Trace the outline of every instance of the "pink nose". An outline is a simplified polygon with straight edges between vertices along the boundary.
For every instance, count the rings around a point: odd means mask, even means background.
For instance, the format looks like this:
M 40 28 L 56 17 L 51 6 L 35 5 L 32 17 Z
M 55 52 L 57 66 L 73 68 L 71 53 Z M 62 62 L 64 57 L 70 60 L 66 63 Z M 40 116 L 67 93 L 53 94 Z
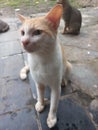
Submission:
M 22 43 L 24 46 L 28 45 L 29 44 L 29 40 L 23 40 Z

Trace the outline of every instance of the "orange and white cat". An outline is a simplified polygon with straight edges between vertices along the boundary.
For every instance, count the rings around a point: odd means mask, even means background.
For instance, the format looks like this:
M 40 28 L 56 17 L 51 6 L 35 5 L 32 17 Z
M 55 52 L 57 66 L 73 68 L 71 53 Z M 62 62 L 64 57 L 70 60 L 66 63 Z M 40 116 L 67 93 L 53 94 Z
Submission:
M 21 41 L 24 48 L 27 51 L 28 55 L 28 66 L 26 66 L 21 70 L 20 75 L 22 79 L 26 78 L 27 75 L 26 74 L 29 70 L 30 67 L 30 72 L 32 77 L 35 82 L 37 90 L 38 100 L 35 106 L 36 111 L 41 112 L 42 112 L 45 106 L 44 97 L 44 93 L 45 87 L 48 85 L 50 87 L 51 91 L 51 97 L 50 108 L 47 120 L 47 124 L 49 128 L 50 128 L 54 127 L 57 121 L 57 115 L 56 117 L 57 109 L 58 105 L 60 96 L 61 89 L 61 85 L 62 81 L 66 83 L 67 83 L 67 79 L 71 68 L 71 64 L 68 62 L 64 56 L 64 51 L 62 45 L 58 42 L 57 37 L 57 31 L 60 21 L 62 14 L 62 6 L 58 4 L 52 9 L 50 11 L 46 16 L 35 18 L 29 19 L 31 18 L 27 18 L 21 15 L 18 15 L 19 18 L 22 23 L 21 32 Z

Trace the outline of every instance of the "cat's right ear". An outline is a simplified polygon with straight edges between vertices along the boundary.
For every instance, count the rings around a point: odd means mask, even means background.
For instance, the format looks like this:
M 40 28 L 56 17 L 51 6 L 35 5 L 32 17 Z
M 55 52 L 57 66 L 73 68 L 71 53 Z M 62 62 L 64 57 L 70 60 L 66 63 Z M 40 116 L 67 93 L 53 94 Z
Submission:
M 17 14 L 17 16 L 22 23 L 24 22 L 26 18 L 22 15 L 21 14 Z
M 59 25 L 60 21 L 62 15 L 63 9 L 61 4 L 58 4 L 54 6 L 49 12 L 46 16 L 46 20 L 47 18 L 49 22 L 50 21 L 53 25 L 54 29 L 57 29 Z

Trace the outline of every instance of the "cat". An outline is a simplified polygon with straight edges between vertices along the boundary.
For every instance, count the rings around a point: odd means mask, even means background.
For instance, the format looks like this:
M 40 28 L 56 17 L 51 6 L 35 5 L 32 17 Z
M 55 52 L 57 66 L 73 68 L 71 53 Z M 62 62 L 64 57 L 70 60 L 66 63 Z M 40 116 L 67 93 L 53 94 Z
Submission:
M 62 34 L 71 34 L 78 35 L 80 32 L 80 30 L 82 22 L 82 16 L 80 11 L 76 8 L 72 6 L 71 5 L 68 0 L 58 0 L 57 3 L 62 4 L 63 8 L 63 16 L 62 14 L 63 18 L 64 22 L 65 22 L 65 26 L 63 31 Z
M 57 109 L 59 101 L 61 89 L 61 85 L 62 81 L 66 83 L 64 84 L 67 84 L 68 77 L 71 69 L 71 65 L 66 59 L 64 52 L 63 46 L 59 43 L 58 44 L 57 36 L 57 32 L 60 21 L 62 14 L 62 5 L 59 4 L 55 6 L 48 12 L 48 14 L 42 17 L 35 18 L 29 19 L 31 18 L 27 18 L 22 15 L 18 14 L 18 17 L 22 23 L 22 26 L 20 30 L 21 34 L 21 41 L 24 48 L 27 52 L 28 56 L 28 66 L 26 66 L 20 71 L 20 75 L 21 79 L 25 79 L 27 77 L 26 73 L 30 70 L 31 75 L 34 81 L 36 86 L 37 92 L 38 97 L 37 102 L 35 105 L 35 108 L 37 112 L 41 112 L 43 111 L 45 106 L 44 97 L 44 92 L 45 88 L 47 85 L 49 86 L 51 90 L 51 94 L 50 109 L 48 114 L 47 123 L 48 127 L 50 128 L 54 127 L 57 122 L 57 117 L 56 112 L 57 114 Z
M 9 26 L 7 23 L 1 20 L 0 21 L 0 33 L 3 33 L 8 31 L 10 27 Z

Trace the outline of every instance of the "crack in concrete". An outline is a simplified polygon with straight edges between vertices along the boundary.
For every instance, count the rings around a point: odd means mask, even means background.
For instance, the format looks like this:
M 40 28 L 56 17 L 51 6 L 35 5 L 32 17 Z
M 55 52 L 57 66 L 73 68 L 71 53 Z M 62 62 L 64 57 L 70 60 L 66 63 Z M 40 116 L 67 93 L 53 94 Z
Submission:
M 11 111 L 3 112 L 5 113 L 0 114 L 0 116 L 3 116 L 9 114 L 9 115 L 13 113 L 21 111 L 27 109 L 32 109 L 34 107 L 32 105 L 28 105 L 22 108 L 16 109 L 15 109 Z

